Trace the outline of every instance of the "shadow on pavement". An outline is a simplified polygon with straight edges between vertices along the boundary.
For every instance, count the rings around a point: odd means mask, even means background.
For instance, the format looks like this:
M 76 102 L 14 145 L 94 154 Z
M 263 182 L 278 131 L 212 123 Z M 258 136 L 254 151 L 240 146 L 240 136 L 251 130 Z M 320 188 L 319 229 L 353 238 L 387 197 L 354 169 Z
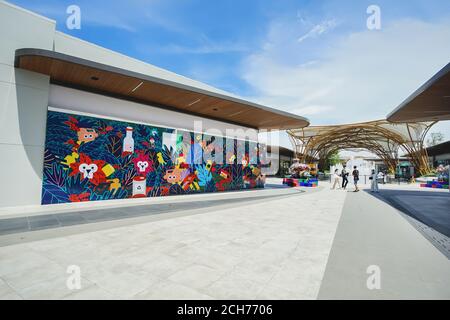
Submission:
M 382 190 L 378 193 L 373 193 L 366 189 L 365 192 L 385 202 L 409 216 L 421 222 L 431 228 L 449 237 L 450 237 L 450 194 L 446 192 L 418 191 L 404 190 Z

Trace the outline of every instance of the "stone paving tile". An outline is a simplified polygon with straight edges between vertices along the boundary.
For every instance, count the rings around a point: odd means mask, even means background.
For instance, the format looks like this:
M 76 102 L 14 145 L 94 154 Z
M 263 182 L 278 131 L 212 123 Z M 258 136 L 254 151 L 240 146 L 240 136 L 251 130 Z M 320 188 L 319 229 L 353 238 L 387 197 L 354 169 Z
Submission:
M 175 273 L 168 277 L 168 281 L 169 280 L 175 283 L 181 284 L 198 290 L 206 287 L 210 285 L 214 282 L 220 279 L 225 273 L 225 271 L 216 269 L 206 266 L 198 264 L 193 264 Z
M 78 290 L 74 291 L 68 295 L 64 296 L 63 300 L 113 300 L 118 299 L 118 297 L 101 288 L 97 285 L 92 285 L 85 289 Z
M 293 292 L 286 289 L 270 285 L 267 285 L 256 295 L 256 299 L 261 300 L 287 300 L 308 299 L 306 297 Z
M 60 265 L 52 261 L 47 261 L 44 268 L 36 268 L 35 265 L 30 265 L 30 267 L 26 269 L 19 270 L 2 276 L 3 280 L 11 287 L 17 290 L 21 290 L 28 287 L 36 284 L 40 282 L 50 280 L 57 276 L 67 276 L 66 269 Z
M 0 300 L 23 300 L 23 298 L 21 296 L 14 292 L 12 292 L 2 295 L 0 295 Z
M 31 250 L 27 250 L 25 246 L 19 245 L 15 253 L 3 253 L 0 247 L 0 277 L 7 275 L 12 274 L 26 270 L 31 270 L 34 268 L 43 268 L 50 260 L 41 254 L 35 252 Z
M 140 265 L 140 269 L 148 272 L 153 275 L 163 279 L 166 279 L 175 273 L 185 269 L 193 263 L 186 261 L 164 254 L 158 254 L 147 260 L 142 264 Z
M 51 279 L 39 282 L 25 288 L 17 290 L 21 297 L 28 300 L 56 299 L 62 299 L 67 296 L 77 291 L 73 289 L 69 289 L 66 283 L 67 281 L 67 276 L 57 276 Z M 82 288 L 85 289 L 93 285 L 93 284 L 86 280 L 82 278 L 81 283 Z
M 153 276 L 147 272 L 129 271 L 120 270 L 122 271 L 116 272 L 110 271 L 100 274 L 95 277 L 91 275 L 88 276 L 89 281 L 91 282 L 112 295 L 124 299 L 130 299 L 140 292 L 160 281 L 160 278 Z
M 204 287 L 201 291 L 217 299 L 227 299 L 225 300 L 234 299 L 256 299 L 259 293 L 263 290 L 265 285 L 262 283 L 251 280 L 240 275 L 235 273 L 231 273 L 225 275 L 205 288 Z
M 3 300 L 8 300 L 14 296 L 15 295 L 19 297 L 20 298 L 14 289 L 9 286 L 8 283 L 1 278 L 0 279 L 0 299 Z
M 188 299 L 201 300 L 210 300 L 214 298 L 206 294 L 200 292 L 192 288 L 176 283 L 174 283 L 168 280 L 161 280 L 145 290 L 142 291 L 134 296 L 133 299 L 140 300 L 144 299 L 146 300 L 150 299 L 173 300 L 184 300 Z

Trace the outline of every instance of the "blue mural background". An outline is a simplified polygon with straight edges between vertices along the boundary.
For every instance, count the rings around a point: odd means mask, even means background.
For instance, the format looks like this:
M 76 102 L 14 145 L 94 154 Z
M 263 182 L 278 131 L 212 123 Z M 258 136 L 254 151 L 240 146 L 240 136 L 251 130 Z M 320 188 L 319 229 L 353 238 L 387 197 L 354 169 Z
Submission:
M 197 133 L 178 131 L 171 129 L 80 115 L 76 115 L 48 110 L 45 151 L 43 169 L 42 204 L 55 204 L 60 203 L 159 196 L 256 188 L 264 186 L 264 177 L 261 173 L 261 167 L 258 154 L 259 145 L 253 142 L 212 137 Z M 206 151 L 214 159 L 218 152 L 222 154 L 225 163 L 217 163 L 204 157 Z M 176 139 L 169 143 L 164 139 L 176 133 Z

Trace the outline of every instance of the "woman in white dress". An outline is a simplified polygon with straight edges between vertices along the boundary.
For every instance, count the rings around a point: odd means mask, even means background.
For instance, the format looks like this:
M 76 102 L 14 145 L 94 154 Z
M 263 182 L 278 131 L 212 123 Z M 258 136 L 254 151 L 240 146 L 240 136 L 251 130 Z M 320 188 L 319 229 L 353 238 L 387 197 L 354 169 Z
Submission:
M 378 186 L 378 182 L 377 180 L 378 176 L 374 169 L 372 169 L 372 172 L 370 177 L 371 183 L 371 192 L 374 192 L 378 193 L 379 191 Z
M 335 169 L 334 174 L 333 172 L 333 177 L 334 181 L 333 185 L 331 189 L 334 190 L 337 184 L 339 190 L 340 188 L 341 190 L 341 184 L 340 177 L 338 173 L 338 169 Z

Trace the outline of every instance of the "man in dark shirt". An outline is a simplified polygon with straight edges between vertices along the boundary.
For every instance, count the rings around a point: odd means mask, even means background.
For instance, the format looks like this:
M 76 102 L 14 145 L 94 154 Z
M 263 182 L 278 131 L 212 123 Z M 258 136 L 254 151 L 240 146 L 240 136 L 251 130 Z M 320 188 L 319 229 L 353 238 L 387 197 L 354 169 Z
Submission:
M 348 176 L 349 174 L 346 169 L 346 167 L 344 164 L 342 171 L 341 170 L 342 184 L 342 188 L 345 190 L 348 183 Z
M 352 173 L 353 176 L 355 189 L 354 192 L 358 192 L 359 191 L 358 187 L 357 183 L 358 185 L 359 177 L 359 171 L 357 170 L 357 166 L 354 166 L 354 169 Z

